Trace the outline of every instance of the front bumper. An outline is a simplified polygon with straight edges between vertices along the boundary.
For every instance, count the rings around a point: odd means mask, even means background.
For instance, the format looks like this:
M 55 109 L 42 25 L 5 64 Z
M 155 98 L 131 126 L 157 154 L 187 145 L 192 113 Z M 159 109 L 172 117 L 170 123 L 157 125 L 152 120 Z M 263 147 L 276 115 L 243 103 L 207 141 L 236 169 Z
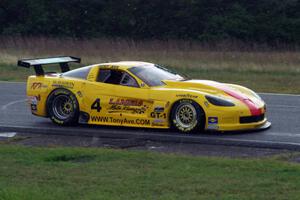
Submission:
M 253 91 L 249 89 L 242 86 L 229 84 L 224 84 L 224 87 L 220 86 L 220 89 L 227 95 L 219 94 L 221 97 L 234 103 L 234 106 L 224 106 L 209 102 L 206 105 L 204 101 L 205 110 L 206 122 L 205 130 L 222 131 L 259 130 L 269 128 L 271 124 L 267 121 L 266 114 L 266 103 Z
M 241 131 L 258 130 L 263 130 L 267 129 L 271 127 L 271 122 L 267 121 L 267 118 L 264 118 L 262 121 L 250 123 L 232 123 L 220 124 L 213 126 L 208 126 L 206 130 L 211 131 Z
M 217 110 L 216 109 L 212 110 L 211 109 L 209 113 L 207 113 L 206 130 L 211 131 L 239 131 L 258 130 L 262 130 L 270 128 L 271 124 L 267 119 L 266 107 L 265 103 L 259 107 L 261 114 L 259 115 L 253 115 L 250 113 L 248 108 L 246 107 L 241 106 L 241 105 L 234 108 L 232 107 L 224 108 Z M 212 120 L 210 119 L 214 118 L 217 120 Z

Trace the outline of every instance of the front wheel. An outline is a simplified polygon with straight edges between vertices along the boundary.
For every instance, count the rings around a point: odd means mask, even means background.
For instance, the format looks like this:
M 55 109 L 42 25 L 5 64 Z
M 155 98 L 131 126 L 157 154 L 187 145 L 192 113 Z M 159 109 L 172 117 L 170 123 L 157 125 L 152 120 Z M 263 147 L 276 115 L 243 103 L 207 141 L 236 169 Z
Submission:
M 205 124 L 205 114 L 202 108 L 195 102 L 191 100 L 181 100 L 177 102 L 173 105 L 173 106 L 170 117 L 171 117 L 171 123 L 173 127 L 182 132 L 194 132 L 197 130 L 203 131 Z
M 51 120 L 55 123 L 61 125 L 69 125 L 77 123 L 78 119 L 79 111 L 79 107 L 78 102 L 74 94 L 68 90 L 64 89 L 57 89 L 50 94 L 47 101 L 47 106 L 48 114 Z

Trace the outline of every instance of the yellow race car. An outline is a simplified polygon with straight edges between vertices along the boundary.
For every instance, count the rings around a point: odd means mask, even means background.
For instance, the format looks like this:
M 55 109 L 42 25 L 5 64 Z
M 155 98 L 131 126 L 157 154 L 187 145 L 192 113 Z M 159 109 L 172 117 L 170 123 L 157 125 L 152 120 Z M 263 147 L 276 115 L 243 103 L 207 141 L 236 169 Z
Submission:
M 205 80 L 192 80 L 171 71 L 159 65 L 145 62 L 135 62 L 131 61 L 97 64 L 72 70 L 69 69 L 68 63 L 73 62 L 80 63 L 80 58 L 66 56 L 68 57 L 58 57 L 35 59 L 24 59 L 18 61 L 18 65 L 26 68 L 34 67 L 36 75 L 29 77 L 27 83 L 27 95 L 32 114 L 43 117 L 48 117 L 55 123 L 61 125 L 69 125 L 79 123 L 88 124 L 122 126 L 153 128 L 175 128 L 183 132 L 200 132 L 204 130 L 223 131 L 231 131 L 255 129 L 264 129 L 270 127 L 271 123 L 266 120 L 266 104 L 256 93 L 242 86 Z M 45 72 L 42 66 L 60 64 L 62 73 Z

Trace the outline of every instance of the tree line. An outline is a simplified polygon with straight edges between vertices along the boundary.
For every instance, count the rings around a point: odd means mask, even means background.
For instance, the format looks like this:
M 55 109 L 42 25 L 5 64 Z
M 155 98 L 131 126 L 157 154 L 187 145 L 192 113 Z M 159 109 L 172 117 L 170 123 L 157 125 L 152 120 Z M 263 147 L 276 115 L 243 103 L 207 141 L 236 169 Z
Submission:
M 139 39 L 183 39 L 205 41 L 238 40 L 246 42 L 283 43 L 300 44 L 300 0 L 147 0 L 149 1 L 141 0 L 0 0 L 0 35 L 66 37 L 86 38 L 109 37 L 115 37 Z

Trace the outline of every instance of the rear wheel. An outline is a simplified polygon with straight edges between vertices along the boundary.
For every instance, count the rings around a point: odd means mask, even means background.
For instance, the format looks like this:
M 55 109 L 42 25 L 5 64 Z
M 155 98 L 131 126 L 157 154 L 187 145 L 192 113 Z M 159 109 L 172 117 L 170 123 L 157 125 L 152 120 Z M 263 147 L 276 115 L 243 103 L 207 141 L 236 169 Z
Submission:
M 74 124 L 78 122 L 79 108 L 78 102 L 74 94 L 68 90 L 64 89 L 57 89 L 50 94 L 47 101 L 47 106 L 48 114 L 50 118 L 54 123 L 62 125 L 69 125 Z
M 201 131 L 204 129 L 205 123 L 205 114 L 202 108 L 195 102 L 191 100 L 180 100 L 174 104 L 171 113 L 171 123 L 173 127 L 182 132 L 194 132 L 197 130 Z

